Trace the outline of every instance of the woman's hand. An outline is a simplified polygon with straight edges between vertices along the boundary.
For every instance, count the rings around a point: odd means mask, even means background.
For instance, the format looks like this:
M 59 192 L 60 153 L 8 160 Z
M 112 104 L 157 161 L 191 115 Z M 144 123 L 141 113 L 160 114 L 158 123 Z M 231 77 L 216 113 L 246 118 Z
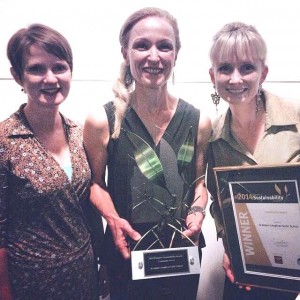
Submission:
M 232 271 L 231 268 L 231 264 L 228 256 L 224 251 L 223 260 L 223 268 L 226 274 L 226 275 L 232 284 L 235 282 L 234 276 Z
M 235 282 L 234 274 L 233 273 L 231 269 L 231 264 L 228 256 L 224 251 L 223 260 L 223 268 L 226 274 L 226 275 L 232 284 L 236 283 Z M 245 288 L 245 290 L 250 291 L 252 287 L 248 286 L 239 285 L 239 288 Z
M 202 223 L 204 219 L 205 214 L 202 212 L 200 212 L 196 211 L 198 212 L 193 212 L 188 214 L 186 218 L 186 222 L 187 228 L 184 232 L 183 230 L 183 235 L 188 237 L 194 241 L 197 246 L 198 243 L 199 235 L 201 231 Z
M 130 251 L 129 246 L 127 240 L 128 237 L 134 240 L 134 241 L 138 241 L 141 237 L 141 236 L 138 232 L 134 230 L 128 222 L 128 221 L 117 216 L 116 215 L 113 219 L 108 221 L 108 224 L 111 230 L 115 244 L 116 248 L 120 251 L 125 260 L 130 258 Z

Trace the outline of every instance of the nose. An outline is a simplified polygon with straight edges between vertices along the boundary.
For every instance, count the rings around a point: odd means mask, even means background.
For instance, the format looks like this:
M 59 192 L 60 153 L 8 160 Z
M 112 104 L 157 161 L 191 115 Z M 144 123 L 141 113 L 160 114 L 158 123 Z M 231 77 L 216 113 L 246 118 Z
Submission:
M 242 81 L 242 77 L 238 69 L 235 68 L 231 74 L 230 79 L 230 83 L 241 83 Z
M 159 53 L 158 49 L 154 46 L 150 48 L 149 51 L 149 60 L 156 62 L 159 60 Z
M 53 70 L 48 70 L 45 74 L 44 78 L 44 82 L 47 83 L 56 83 L 57 81 L 57 79 L 55 75 L 52 71 Z

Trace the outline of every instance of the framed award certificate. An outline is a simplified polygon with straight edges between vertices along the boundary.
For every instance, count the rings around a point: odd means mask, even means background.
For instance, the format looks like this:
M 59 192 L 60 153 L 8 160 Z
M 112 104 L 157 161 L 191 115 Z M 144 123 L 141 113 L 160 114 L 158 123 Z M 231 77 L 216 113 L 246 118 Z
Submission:
M 232 167 L 214 168 L 214 172 L 217 183 L 219 204 L 221 208 L 225 227 L 227 243 L 233 272 L 237 284 L 300 292 L 300 199 L 299 195 L 300 179 L 300 163 L 272 166 L 256 166 Z

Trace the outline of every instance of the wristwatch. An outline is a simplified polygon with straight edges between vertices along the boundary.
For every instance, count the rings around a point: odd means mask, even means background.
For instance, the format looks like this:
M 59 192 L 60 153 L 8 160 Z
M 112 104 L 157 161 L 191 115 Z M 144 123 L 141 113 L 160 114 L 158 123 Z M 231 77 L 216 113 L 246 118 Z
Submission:
M 190 207 L 190 209 L 188 211 L 188 215 L 198 213 L 196 212 L 202 213 L 205 217 L 206 213 L 205 209 L 200 206 L 195 205 L 195 206 Z

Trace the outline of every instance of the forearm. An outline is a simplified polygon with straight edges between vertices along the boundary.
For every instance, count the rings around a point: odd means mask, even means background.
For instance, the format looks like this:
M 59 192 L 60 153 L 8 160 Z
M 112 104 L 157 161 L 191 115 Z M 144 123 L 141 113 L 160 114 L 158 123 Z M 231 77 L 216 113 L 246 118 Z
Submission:
M 130 252 L 127 241 L 127 237 L 128 237 L 136 241 L 141 238 L 140 234 L 133 229 L 127 220 L 120 218 L 115 208 L 112 200 L 109 194 L 106 190 L 96 183 L 93 183 L 91 187 L 91 194 L 90 199 L 93 204 L 99 211 L 106 220 L 111 230 L 115 245 L 119 250 L 123 257 L 127 260 L 130 256 Z
M 91 186 L 91 192 L 90 199 L 93 204 L 98 210 L 105 219 L 107 221 L 108 225 L 112 224 L 116 218 L 120 218 L 116 210 L 110 195 L 109 192 L 98 184 L 94 182 Z
M 9 278 L 8 274 L 7 259 L 7 252 L 5 248 L 0 248 L 0 299 L 5 300 L 11 300 L 13 299 L 11 293 Z
M 217 234 L 217 237 L 220 238 L 224 239 L 225 237 L 224 225 L 223 220 L 222 213 L 217 199 L 212 197 L 212 202 L 210 207 L 210 211 L 211 215 L 214 220 Z
M 196 181 L 194 195 L 194 200 L 191 205 L 191 207 L 200 207 L 204 211 L 206 208 L 208 200 L 208 194 L 206 186 L 206 181 L 205 174 L 206 176 L 207 158 L 207 154 L 208 144 L 211 133 L 211 122 L 208 116 L 203 115 L 201 119 L 200 119 L 198 131 L 196 153 Z M 205 213 L 201 213 L 202 217 L 201 224 L 204 218 Z
M 196 188 L 195 191 L 195 196 L 194 200 L 191 204 L 189 211 L 188 209 L 188 214 L 186 218 L 186 222 L 187 230 L 184 231 L 184 234 L 189 237 L 195 237 L 196 235 L 197 240 L 200 232 L 201 232 L 202 228 L 202 224 L 204 220 L 205 216 L 205 210 L 207 203 L 207 198 L 208 198 L 206 189 L 204 184 L 203 183 L 199 183 Z
M 208 199 L 208 195 L 207 190 L 205 186 L 204 182 L 202 182 L 196 186 L 195 190 L 195 194 L 194 199 L 191 205 L 191 207 L 195 206 L 199 206 L 204 210 L 205 210 L 207 205 Z
M 0 190 L 0 231 L 2 234 L 0 238 L 0 245 L 1 243 L 0 250 L 0 300 L 13 300 L 11 293 L 9 278 L 8 274 L 7 249 L 3 247 L 6 243 L 3 233 L 7 231 L 8 210 L 9 204 L 10 199 L 8 193 L 9 189 L 8 186 L 9 170 L 8 166 L 6 162 L 4 163 L 0 158 L 0 175 L 1 173 Z M 3 158 L 3 156 L 0 157 Z

